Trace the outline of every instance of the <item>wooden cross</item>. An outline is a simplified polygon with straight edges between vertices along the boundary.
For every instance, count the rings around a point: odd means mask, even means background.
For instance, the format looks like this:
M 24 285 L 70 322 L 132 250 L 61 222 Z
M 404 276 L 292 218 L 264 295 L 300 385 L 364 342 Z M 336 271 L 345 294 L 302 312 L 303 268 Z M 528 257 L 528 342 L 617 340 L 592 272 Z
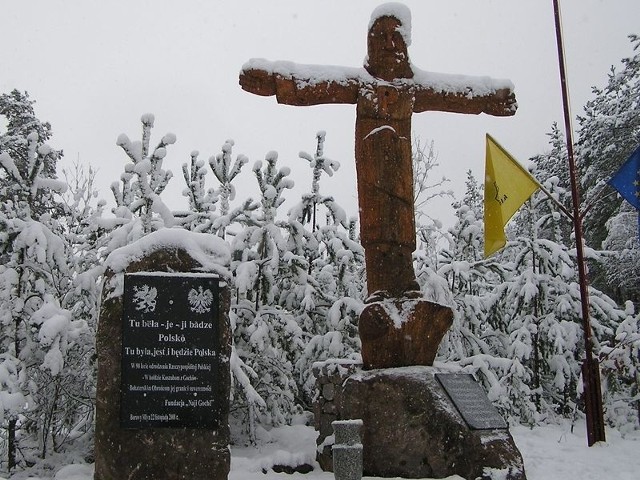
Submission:
M 395 3 L 380 6 L 373 12 L 367 37 L 368 53 L 364 68 L 352 68 L 308 65 L 252 59 L 243 66 L 239 80 L 243 90 L 262 96 L 276 96 L 278 103 L 301 106 L 338 103 L 356 104 L 355 155 L 360 216 L 360 237 L 365 250 L 365 256 L 368 292 L 384 298 L 403 298 L 418 290 L 411 253 L 416 249 L 411 141 L 411 113 L 438 111 L 472 114 L 485 113 L 498 116 L 512 116 L 517 108 L 511 82 L 483 77 L 437 74 L 422 71 L 412 66 L 408 55 L 410 12 L 406 7 Z

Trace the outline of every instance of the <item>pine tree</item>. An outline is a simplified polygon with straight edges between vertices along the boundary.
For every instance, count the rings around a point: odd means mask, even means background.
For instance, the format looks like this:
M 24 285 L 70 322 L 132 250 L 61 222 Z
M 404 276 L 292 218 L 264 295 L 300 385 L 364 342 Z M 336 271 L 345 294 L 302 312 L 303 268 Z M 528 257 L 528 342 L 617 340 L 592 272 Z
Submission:
M 582 185 L 585 189 L 584 206 L 590 210 L 584 221 L 584 231 L 587 244 L 600 250 L 609 236 L 615 237 L 618 233 L 611 231 L 611 227 L 630 229 L 638 221 L 627 216 L 619 216 L 615 222 L 607 222 L 627 209 L 623 201 L 606 183 L 640 143 L 640 52 L 640 37 L 632 34 L 630 38 L 635 55 L 631 57 L 622 59 L 622 69 L 611 68 L 606 86 L 602 89 L 593 88 L 594 98 L 585 105 L 584 115 L 579 118 L 579 139 L 577 143 L 578 163 Z M 623 250 L 614 250 L 618 256 L 599 268 L 592 268 L 592 283 L 616 298 L 619 303 L 629 298 L 637 303 L 640 298 L 640 282 L 636 281 L 618 290 L 610 289 L 609 278 L 620 278 L 626 264 L 624 259 L 628 256 L 638 257 L 637 242 L 631 249 L 622 242 L 616 241 L 615 246 Z M 630 222 L 629 226 L 622 226 L 622 222 Z M 607 242 L 610 248 L 614 246 L 613 242 Z
M 527 381 L 527 385 L 513 393 L 520 403 L 520 415 L 528 415 L 528 422 L 557 415 L 570 416 L 580 403 L 575 393 L 580 385 L 581 355 L 584 350 L 582 327 L 580 289 L 576 279 L 575 252 L 561 240 L 561 230 L 553 224 L 566 220 L 550 210 L 548 197 L 538 192 L 518 215 L 516 224 L 521 233 L 513 243 L 511 274 L 506 282 L 498 287 L 491 309 L 502 312 L 497 316 L 505 320 L 498 328 L 508 334 L 509 341 L 505 357 L 522 365 L 522 376 L 517 382 Z M 590 319 L 595 347 L 595 355 L 599 353 L 601 344 L 609 340 L 623 315 L 613 300 L 592 286 L 589 290 L 590 304 Z M 556 232 L 549 238 L 542 238 L 545 232 Z M 545 186 L 552 187 L 548 181 Z
M 31 210 L 30 214 L 35 218 L 46 211 L 55 215 L 56 204 L 46 190 L 42 190 L 36 195 L 37 190 L 24 188 L 26 184 L 32 184 L 37 179 L 42 183 L 56 178 L 56 168 L 57 162 L 62 156 L 62 151 L 57 151 L 45 144 L 51 138 L 51 125 L 47 122 L 42 122 L 37 118 L 33 106 L 36 102 L 31 100 L 28 94 L 15 90 L 7 94 L 0 94 L 0 115 L 6 119 L 6 132 L 0 132 L 0 158 L 10 158 L 12 167 L 9 171 L 2 161 L 4 172 L 0 169 L 0 200 L 11 200 L 16 207 L 24 203 L 28 204 Z
M 225 227 L 239 215 L 250 209 L 254 209 L 256 207 L 250 207 L 250 202 L 245 202 L 242 209 L 232 212 L 230 209 L 230 201 L 234 200 L 236 194 L 236 190 L 233 182 L 240 173 L 244 165 L 248 163 L 248 159 L 245 155 L 239 154 L 232 166 L 232 151 L 234 144 L 234 140 L 227 140 L 222 147 L 222 152 L 214 157 L 209 158 L 209 164 L 211 169 L 219 183 L 219 187 L 217 191 L 221 202 L 221 206 L 220 215 L 222 219 L 221 225 L 218 230 L 218 235 L 225 237 Z
M 235 199 L 236 191 L 234 183 L 242 169 L 248 161 L 247 157 L 241 154 L 232 163 L 232 151 L 234 144 L 234 140 L 227 140 L 222 147 L 222 152 L 209 158 L 209 165 L 218 183 L 218 187 L 206 189 L 205 184 L 207 171 L 202 160 L 198 160 L 199 152 L 195 151 L 191 153 L 191 165 L 183 164 L 183 177 L 187 185 L 182 194 L 188 198 L 189 208 L 188 212 L 178 212 L 181 226 L 192 231 L 214 233 L 223 238 L 227 238 L 226 231 L 227 227 L 235 222 L 247 220 L 258 205 L 250 197 L 237 207 L 232 209 L 230 202 Z
M 620 207 L 619 211 L 606 222 L 607 236 L 603 242 L 603 246 L 606 250 L 606 282 L 612 290 L 615 298 L 626 298 L 640 305 L 640 257 L 640 239 L 638 233 L 640 219 L 638 212 L 632 206 L 625 202 Z
M 640 314 L 636 313 L 632 302 L 628 301 L 625 306 L 624 317 L 616 329 L 615 336 L 611 343 L 602 347 L 602 359 L 601 363 L 605 388 L 606 402 L 606 417 L 608 422 L 624 434 L 640 428 Z
M 324 151 L 326 135 L 323 130 L 316 134 L 316 149 L 314 156 L 302 151 L 298 156 L 308 162 L 311 169 L 311 191 L 302 195 L 301 202 L 290 210 L 287 225 L 289 251 L 297 256 L 289 256 L 289 267 L 283 273 L 283 294 L 279 303 L 292 311 L 302 329 L 305 341 L 304 351 L 296 365 L 302 404 L 309 408 L 315 391 L 314 378 L 311 369 L 313 363 L 331 358 L 359 358 L 360 345 L 357 330 L 357 319 L 362 308 L 363 280 L 363 249 L 355 239 L 355 220 L 347 221 L 346 214 L 333 197 L 320 194 L 320 183 L 323 172 L 330 176 L 338 170 L 339 163 L 326 157 Z
M 37 438 L 41 457 L 46 457 L 51 440 L 55 446 L 55 430 L 61 427 L 57 413 L 61 407 L 60 388 L 69 373 L 68 355 L 76 335 L 86 331 L 86 321 L 72 318 L 70 311 L 63 307 L 61 301 L 69 290 L 73 276 L 68 259 L 72 257 L 64 230 L 64 224 L 60 221 L 61 203 L 53 198 L 55 194 L 64 192 L 66 184 L 47 176 L 46 165 L 54 165 L 59 154 L 40 140 L 37 131 L 27 133 L 25 129 L 26 137 L 21 139 L 15 133 L 5 145 L 11 144 L 16 147 L 0 153 L 0 162 L 5 178 L 12 181 L 2 187 L 0 210 L 0 253 L 4 261 L 0 267 L 0 341 L 2 351 L 2 377 L 0 381 L 2 392 L 2 421 L 7 430 L 8 469 L 16 467 L 18 442 Z
M 205 183 L 207 171 L 203 160 L 198 160 L 199 152 L 194 150 L 191 154 L 191 160 L 189 165 L 185 163 L 182 165 L 183 177 L 187 186 L 183 191 L 183 195 L 188 198 L 188 210 L 181 215 L 183 218 L 181 221 L 182 226 L 190 231 L 207 232 L 211 232 L 211 226 L 219 216 L 215 212 L 217 204 L 219 200 L 217 193 L 211 188 L 206 190 Z
M 261 193 L 260 208 L 244 221 L 242 231 L 236 234 L 231 242 L 232 260 L 236 298 L 230 315 L 234 332 L 234 341 L 231 366 L 234 396 L 232 406 L 233 415 L 241 419 L 248 428 L 250 438 L 255 441 L 255 425 L 258 420 L 265 425 L 278 425 L 288 422 L 295 410 L 297 388 L 293 375 L 293 368 L 302 348 L 301 330 L 292 315 L 276 303 L 279 292 L 279 271 L 287 253 L 287 245 L 277 220 L 277 211 L 284 201 L 283 192 L 293 187 L 293 182 L 287 178 L 290 172 L 289 167 L 277 168 L 277 152 L 269 152 L 265 158 L 266 165 L 259 161 L 255 163 L 253 170 Z
M 556 201 L 568 211 L 572 210 L 571 185 L 569 175 L 568 159 L 564 134 L 559 130 L 558 125 L 554 122 L 551 132 L 548 133 L 551 150 L 545 153 L 537 155 L 531 158 L 534 164 L 531 170 L 532 175 L 552 194 Z M 573 231 L 572 221 L 559 222 L 555 221 L 549 225 L 558 230 L 553 232 L 540 229 L 540 236 L 546 238 L 553 238 L 566 244 L 570 244 Z M 543 210 L 539 214 L 546 214 L 554 212 L 560 213 L 558 206 L 550 202 L 543 202 L 538 207 Z
M 440 352 L 448 361 L 456 361 L 476 355 L 495 355 L 503 353 L 494 347 L 499 334 L 488 325 L 485 304 L 486 298 L 496 285 L 504 280 L 506 273 L 494 257 L 483 259 L 483 232 L 482 191 L 471 171 L 467 171 L 466 192 L 462 200 L 454 203 L 457 220 L 455 225 L 449 230 L 448 235 L 451 240 L 448 246 L 439 251 L 436 276 L 444 280 L 456 306 L 453 324 L 443 342 Z
M 171 171 L 166 171 L 161 167 L 167 152 L 167 146 L 176 142 L 176 136 L 171 133 L 166 134 L 151 152 L 150 147 L 150 138 L 155 119 L 152 114 L 146 114 L 141 117 L 142 127 L 142 141 L 131 141 L 124 133 L 119 136 L 116 142 L 125 152 L 132 162 L 125 165 L 125 170 L 121 177 L 121 186 L 116 181 L 110 186 L 116 202 L 115 213 L 117 217 L 128 219 L 139 219 L 141 232 L 128 239 L 129 242 L 164 226 L 171 227 L 175 221 L 173 214 L 164 203 L 160 197 L 173 175 Z

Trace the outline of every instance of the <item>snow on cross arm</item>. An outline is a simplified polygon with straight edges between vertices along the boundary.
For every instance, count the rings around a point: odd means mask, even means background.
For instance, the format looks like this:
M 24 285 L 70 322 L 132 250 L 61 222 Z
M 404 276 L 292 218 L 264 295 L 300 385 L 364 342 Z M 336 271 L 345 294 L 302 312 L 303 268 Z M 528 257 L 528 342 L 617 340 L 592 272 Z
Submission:
M 362 67 L 350 67 L 331 65 L 302 64 L 283 60 L 272 61 L 262 58 L 252 58 L 243 64 L 242 68 L 242 72 L 253 70 L 260 70 L 268 73 L 277 75 L 287 79 L 293 79 L 302 84 L 314 85 L 326 82 L 347 85 L 357 83 L 360 81 L 374 81 L 373 77 Z
M 350 67 L 331 65 L 302 64 L 288 61 L 272 61 L 261 58 L 252 58 L 242 66 L 242 72 L 255 71 L 261 71 L 294 81 L 297 88 L 301 89 L 325 83 L 346 86 L 359 86 L 365 84 L 380 83 L 362 67 Z M 413 78 L 401 78 L 387 83 L 410 86 L 414 86 L 422 90 L 428 89 L 438 93 L 462 94 L 468 99 L 490 95 L 502 90 L 514 91 L 514 85 L 510 79 L 498 79 L 487 76 L 478 76 L 458 74 L 440 73 L 422 70 L 412 64 L 411 68 L 414 74 Z
M 467 98 L 471 98 L 485 96 L 493 94 L 501 90 L 505 90 L 514 91 L 514 84 L 508 79 L 498 79 L 487 76 L 476 76 L 457 74 L 453 74 L 430 72 L 422 70 L 412 65 L 412 69 L 414 73 L 413 79 L 403 79 L 402 82 L 410 82 L 422 88 L 431 89 L 436 92 L 449 93 L 453 94 L 464 93 Z

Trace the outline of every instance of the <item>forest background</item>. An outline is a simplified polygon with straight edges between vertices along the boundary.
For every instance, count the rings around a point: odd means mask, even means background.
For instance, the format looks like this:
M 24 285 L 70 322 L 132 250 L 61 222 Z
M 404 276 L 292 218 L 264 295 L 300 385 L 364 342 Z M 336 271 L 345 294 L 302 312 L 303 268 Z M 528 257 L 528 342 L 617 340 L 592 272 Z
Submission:
M 310 409 L 314 388 L 311 364 L 331 357 L 359 359 L 357 319 L 367 294 L 363 274 L 363 251 L 358 241 L 358 225 L 322 186 L 340 165 L 324 154 L 331 141 L 320 131 L 298 160 L 309 165 L 307 191 L 285 212 L 282 205 L 293 184 L 288 166 L 281 165 L 274 151 L 249 165 L 247 157 L 235 154 L 233 141 L 224 142 L 219 153 L 205 160 L 195 151 L 175 176 L 166 168 L 176 136 L 170 133 L 161 136 L 153 131 L 154 115 L 143 114 L 140 140 L 121 134 L 116 141 L 122 149 L 123 173 L 111 186 L 115 206 L 110 212 L 95 190 L 96 171 L 85 163 L 57 172 L 63 152 L 50 147 L 51 125 L 36 118 L 33 100 L 26 93 L 16 90 L 0 94 L 0 113 L 7 121 L 0 137 L 0 403 L 3 469 L 21 468 L 70 449 L 90 462 L 92 454 L 95 392 L 95 335 L 102 275 L 107 255 L 156 231 L 172 227 L 224 238 L 232 253 L 232 417 L 234 442 L 254 441 L 257 429 L 285 424 Z M 531 425 L 568 419 L 582 422 L 580 363 L 583 352 L 579 292 L 570 224 L 544 195 L 536 194 L 509 226 L 509 245 L 497 256 L 482 258 L 483 221 L 482 184 L 468 171 L 464 198 L 452 199 L 457 221 L 447 230 L 425 208 L 433 198 L 447 196 L 446 179 L 433 180 L 438 158 L 435 144 L 414 139 L 415 192 L 419 247 L 415 254 L 415 267 L 425 297 L 454 307 L 454 325 L 441 346 L 438 361 L 454 364 L 482 381 L 490 398 L 510 422 Z M 591 317 L 602 375 L 606 422 L 624 433 L 639 428 L 640 410 L 640 263 L 637 212 L 605 184 L 640 142 L 640 37 L 630 36 L 633 55 L 609 72 L 605 88 L 595 90 L 577 120 L 576 148 L 582 191 L 590 274 Z M 557 125 L 550 125 L 548 150 L 530 159 L 534 176 L 562 203 L 568 206 L 570 199 L 564 138 Z M 179 212 L 168 208 L 162 196 L 169 182 L 182 182 L 186 206 Z M 255 199 L 245 194 L 241 174 L 249 172 L 255 178 Z

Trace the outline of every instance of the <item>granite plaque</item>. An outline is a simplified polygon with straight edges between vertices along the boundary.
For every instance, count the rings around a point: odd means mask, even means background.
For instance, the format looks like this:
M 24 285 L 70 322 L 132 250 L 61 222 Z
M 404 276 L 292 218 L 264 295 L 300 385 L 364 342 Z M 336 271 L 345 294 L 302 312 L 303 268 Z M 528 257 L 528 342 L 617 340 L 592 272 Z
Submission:
M 215 385 L 218 380 L 221 361 L 218 349 L 218 318 L 220 278 L 212 274 L 155 272 L 126 274 L 124 282 L 124 300 L 122 338 L 122 373 L 120 423 L 122 428 L 183 428 L 214 429 L 218 427 L 221 413 L 221 402 L 227 402 L 228 398 L 217 398 Z
M 504 419 L 488 398 L 486 393 L 481 385 L 469 374 L 436 374 L 435 376 L 446 392 L 451 399 L 460 414 L 469 427 L 474 430 L 493 429 L 506 429 L 508 426 Z

